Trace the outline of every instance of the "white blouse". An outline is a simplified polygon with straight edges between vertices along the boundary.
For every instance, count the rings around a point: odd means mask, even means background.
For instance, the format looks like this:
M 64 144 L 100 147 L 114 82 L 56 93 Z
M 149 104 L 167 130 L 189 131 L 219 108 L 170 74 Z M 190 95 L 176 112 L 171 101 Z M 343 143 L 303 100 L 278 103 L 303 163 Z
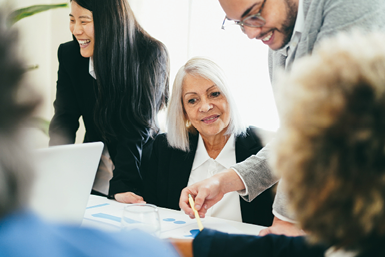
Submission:
M 188 186 L 208 178 L 229 168 L 236 163 L 235 148 L 235 142 L 234 135 L 231 135 L 226 144 L 215 160 L 211 158 L 208 154 L 201 136 L 199 135 L 198 143 L 194 160 L 188 183 Z M 239 194 L 236 192 L 226 193 L 221 200 L 207 211 L 206 216 L 210 216 L 220 218 L 242 222 Z

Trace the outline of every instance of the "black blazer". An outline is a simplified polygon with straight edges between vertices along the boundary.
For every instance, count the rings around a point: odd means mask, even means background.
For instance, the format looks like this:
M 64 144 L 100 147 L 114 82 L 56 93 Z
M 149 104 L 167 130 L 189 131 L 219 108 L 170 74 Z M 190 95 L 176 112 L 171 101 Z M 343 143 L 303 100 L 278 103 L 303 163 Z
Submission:
M 161 134 L 156 137 L 154 144 L 150 162 L 143 165 L 141 170 L 145 186 L 145 201 L 156 205 L 162 207 L 179 210 L 179 201 L 181 190 L 187 186 L 197 147 L 198 139 L 198 135 L 189 134 L 190 152 L 185 152 L 181 150 L 170 147 L 167 141 L 166 134 Z M 273 220 L 272 207 L 274 196 L 272 189 L 268 189 L 249 203 L 240 198 L 242 218 L 243 222 L 266 226 L 270 226 Z M 259 151 L 263 147 L 254 127 L 249 127 L 245 136 L 238 136 L 235 143 L 236 163 L 241 162 Z
M 96 101 L 96 81 L 89 73 L 89 58 L 83 58 L 80 53 L 79 43 L 71 41 L 60 45 L 58 51 L 59 67 L 58 74 L 56 98 L 54 103 L 55 113 L 50 124 L 49 132 L 50 138 L 50 145 L 71 144 L 75 142 L 76 132 L 79 126 L 79 119 L 81 115 L 84 122 L 86 133 L 84 138 L 84 142 L 104 141 L 95 123 L 94 116 L 94 109 Z M 118 138 L 109 140 L 106 144 L 115 167 L 112 180 L 110 182 L 109 197 L 113 199 L 113 195 L 117 193 L 130 191 L 141 195 L 143 186 L 139 171 L 141 161 L 150 156 L 152 142 L 149 138 L 149 128 L 144 128 L 140 131 L 135 130 L 133 124 L 128 131 L 121 126 L 114 124 L 115 128 L 118 132 Z

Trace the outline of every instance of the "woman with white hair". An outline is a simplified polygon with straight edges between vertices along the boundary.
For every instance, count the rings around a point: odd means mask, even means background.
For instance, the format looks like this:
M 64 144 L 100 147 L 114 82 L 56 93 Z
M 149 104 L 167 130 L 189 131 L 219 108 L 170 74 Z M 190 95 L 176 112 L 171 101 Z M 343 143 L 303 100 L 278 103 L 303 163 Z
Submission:
M 168 133 L 158 135 L 154 143 L 150 162 L 143 165 L 142 170 L 145 186 L 145 200 L 158 206 L 174 209 L 179 209 L 179 197 L 183 188 L 220 172 L 258 152 L 263 147 L 256 133 L 256 128 L 252 127 L 246 128 L 242 123 L 235 104 L 228 89 L 223 72 L 218 65 L 208 59 L 200 58 L 193 58 L 180 68 L 175 79 L 167 117 L 167 123 Z M 216 205 L 208 211 L 207 215 L 222 218 L 267 226 L 271 225 L 273 217 L 272 212 L 273 195 L 271 190 L 267 190 L 250 203 L 243 201 L 236 192 L 227 195 Z

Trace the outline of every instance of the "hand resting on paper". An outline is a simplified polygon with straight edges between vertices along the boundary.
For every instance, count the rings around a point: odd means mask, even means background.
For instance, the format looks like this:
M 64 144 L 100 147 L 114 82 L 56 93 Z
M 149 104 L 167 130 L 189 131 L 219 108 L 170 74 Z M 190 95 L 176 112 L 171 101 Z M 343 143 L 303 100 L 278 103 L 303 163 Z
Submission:
M 228 169 L 209 178 L 194 184 L 182 190 L 179 205 L 182 210 L 188 215 L 192 218 L 194 218 L 194 214 L 189 204 L 188 194 L 190 194 L 194 199 L 195 203 L 195 207 L 198 212 L 200 217 L 204 218 L 207 211 L 211 207 L 223 198 L 224 194 L 234 191 L 243 190 L 245 187 L 242 181 L 234 170 Z
M 119 193 L 114 196 L 116 201 L 123 203 L 130 203 L 128 204 L 135 203 L 145 203 L 145 202 L 141 196 L 134 194 L 136 193 L 129 192 L 125 192 L 123 193 Z

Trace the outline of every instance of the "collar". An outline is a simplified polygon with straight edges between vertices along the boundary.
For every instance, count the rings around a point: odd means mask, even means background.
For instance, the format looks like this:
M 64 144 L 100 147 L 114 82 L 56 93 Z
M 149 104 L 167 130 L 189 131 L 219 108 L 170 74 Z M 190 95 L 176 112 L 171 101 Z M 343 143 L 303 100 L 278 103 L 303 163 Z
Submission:
M 96 77 L 94 69 L 93 57 L 90 57 L 89 60 L 89 73 L 95 80 L 96 78 Z
M 233 155 L 234 157 L 235 153 L 235 144 L 234 135 L 232 134 L 221 151 L 220 153 L 215 160 L 217 162 L 226 168 L 231 168 L 229 167 L 235 164 L 231 161 L 234 159 L 230 157 Z M 210 159 L 212 159 L 208 154 L 206 148 L 205 148 L 203 140 L 200 134 L 199 133 L 198 143 L 192 168 L 192 170 L 194 170 Z
M 290 42 L 284 47 L 282 49 L 278 50 L 281 54 L 287 57 L 289 48 L 294 48 L 296 47 L 303 32 L 305 23 L 305 17 L 303 7 L 303 0 L 299 0 L 298 7 L 298 11 L 296 20 L 294 28 Z

